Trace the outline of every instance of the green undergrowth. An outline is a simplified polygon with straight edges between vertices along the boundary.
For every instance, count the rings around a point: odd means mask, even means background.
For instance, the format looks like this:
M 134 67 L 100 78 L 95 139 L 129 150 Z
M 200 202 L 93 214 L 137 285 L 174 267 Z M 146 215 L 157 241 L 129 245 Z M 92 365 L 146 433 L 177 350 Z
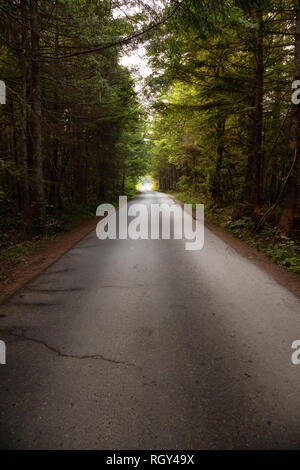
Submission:
M 201 203 L 205 205 L 205 217 L 211 222 L 225 229 L 237 237 L 264 254 L 274 262 L 284 267 L 288 270 L 295 273 L 300 274 L 300 245 L 299 240 L 292 239 L 281 235 L 278 227 L 272 225 L 267 222 L 258 232 L 253 232 L 253 223 L 251 217 L 247 216 L 235 216 L 236 206 L 231 206 L 219 209 L 212 207 L 209 201 L 196 196 L 185 193 L 168 192 L 185 204 L 197 204 Z
M 28 227 L 22 213 L 17 213 L 12 216 L 12 213 L 2 214 L 0 220 L 0 261 L 11 261 L 18 260 L 32 252 L 36 249 L 40 242 L 47 240 L 53 240 L 59 233 L 70 231 L 83 222 L 91 219 L 96 216 L 96 210 L 98 205 L 104 202 L 110 203 L 117 207 L 119 202 L 118 197 L 111 196 L 105 201 L 94 201 L 88 204 L 70 204 L 65 206 L 63 210 L 58 210 L 51 206 L 47 206 L 47 214 L 45 222 L 43 226 L 43 231 L 36 230 L 34 227 Z M 125 194 L 129 198 L 133 197 L 136 193 L 136 185 L 126 183 L 125 190 Z
M 12 260 L 27 255 L 29 252 L 29 248 L 28 244 L 23 243 L 19 243 L 14 246 L 5 250 L 1 253 L 0 254 L 0 261 Z

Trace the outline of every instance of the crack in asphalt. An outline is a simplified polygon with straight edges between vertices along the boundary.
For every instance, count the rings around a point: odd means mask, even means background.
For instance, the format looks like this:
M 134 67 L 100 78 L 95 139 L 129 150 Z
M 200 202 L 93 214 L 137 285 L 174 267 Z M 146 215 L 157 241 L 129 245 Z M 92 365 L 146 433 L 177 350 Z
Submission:
M 54 271 L 47 271 L 47 270 L 41 273 L 40 275 L 52 275 L 61 274 L 71 271 L 71 269 L 67 268 L 66 269 L 62 269 Z
M 57 289 L 36 289 L 27 287 L 25 292 L 21 295 L 24 296 L 27 291 L 31 293 L 53 293 L 61 293 L 68 292 L 66 293 L 72 292 L 85 290 L 82 288 L 75 288 Z
M 138 284 L 136 285 L 105 285 L 100 285 L 99 288 L 118 288 L 131 289 L 139 287 L 146 287 L 142 284 Z
M 25 302 L 19 301 L 21 302 L 10 302 L 10 305 L 24 306 L 35 307 L 40 307 L 57 306 L 62 304 L 56 303 L 49 303 L 43 302 L 45 303 L 39 302 L 40 303 Z
M 58 349 L 52 346 L 41 340 L 32 337 L 26 336 L 23 332 L 20 334 L 16 333 L 12 330 L 7 330 L 8 334 L 19 339 L 19 340 L 30 341 L 42 345 L 51 351 L 55 353 L 60 357 L 76 359 L 82 360 L 86 359 L 101 360 L 119 365 L 123 365 L 131 367 L 136 367 L 136 364 L 130 363 L 123 361 L 107 357 L 101 354 L 87 355 L 79 355 L 63 353 Z

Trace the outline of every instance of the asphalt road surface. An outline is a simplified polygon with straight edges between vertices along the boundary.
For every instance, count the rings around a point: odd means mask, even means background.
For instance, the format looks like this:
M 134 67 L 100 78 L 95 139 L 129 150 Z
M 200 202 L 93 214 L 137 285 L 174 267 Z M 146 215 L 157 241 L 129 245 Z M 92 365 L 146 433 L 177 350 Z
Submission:
M 300 449 L 300 367 L 291 363 L 291 343 L 300 337 L 300 316 L 299 301 L 258 267 L 241 256 L 210 231 L 205 230 L 205 247 L 200 251 L 185 251 L 185 240 L 99 240 L 93 231 L 49 268 L 0 306 L 0 338 L 7 344 L 7 365 L 0 365 L 0 448 L 13 449 L 203 449 Z M 139 196 L 139 202 L 149 203 L 174 202 L 161 193 L 148 192 Z

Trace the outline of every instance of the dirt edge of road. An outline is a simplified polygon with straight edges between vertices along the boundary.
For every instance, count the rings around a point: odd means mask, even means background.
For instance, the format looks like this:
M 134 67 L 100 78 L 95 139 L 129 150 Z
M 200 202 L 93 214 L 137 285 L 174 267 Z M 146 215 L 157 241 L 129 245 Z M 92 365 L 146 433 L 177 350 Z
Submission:
M 30 253 L 17 260 L 12 263 L 9 261 L 1 261 L 1 271 L 5 273 L 5 278 L 0 281 L 0 303 L 2 303 L 38 275 L 55 262 L 89 233 L 96 228 L 97 224 L 103 217 L 94 217 L 80 223 L 74 228 L 66 232 L 60 233 L 56 236 L 54 240 L 42 240 L 37 248 L 35 253 Z M 136 198 L 138 194 L 128 198 L 128 202 Z M 120 208 L 116 206 L 116 211 Z
M 9 261 L 1 261 L 1 267 L 2 273 L 5 269 L 5 279 L 0 281 L 0 303 L 4 301 L 27 283 L 38 275 L 57 260 L 90 232 L 95 228 L 100 219 L 98 216 L 80 223 L 79 225 L 67 232 L 59 233 L 53 240 L 42 240 L 34 253 L 30 253 L 17 260 L 12 263 Z
M 30 253 L 12 264 L 8 261 L 2 263 L 2 271 L 4 268 L 6 276 L 4 280 L 0 282 L 0 303 L 6 300 L 19 289 L 42 272 L 56 261 L 65 253 L 95 228 L 100 219 L 99 217 L 95 217 L 83 222 L 70 231 L 58 234 L 54 240 L 44 240 L 37 249 L 35 253 Z M 206 227 L 226 242 L 230 246 L 243 256 L 253 262 L 266 272 L 280 284 L 293 293 L 296 297 L 300 298 L 300 281 L 299 276 L 286 270 L 282 267 L 274 263 L 268 258 L 257 250 L 234 236 L 225 230 L 205 220 Z M 168 194 L 166 195 L 183 207 L 183 203 L 172 195 Z
M 205 220 L 205 226 L 224 241 L 237 252 L 254 263 L 263 270 L 281 285 L 288 289 L 291 292 L 298 298 L 300 299 L 300 277 L 296 274 L 288 271 L 284 268 L 276 264 L 260 252 L 243 241 L 235 237 L 224 229 L 215 225 L 206 219 Z M 165 194 L 182 207 L 184 204 L 174 196 L 169 193 Z

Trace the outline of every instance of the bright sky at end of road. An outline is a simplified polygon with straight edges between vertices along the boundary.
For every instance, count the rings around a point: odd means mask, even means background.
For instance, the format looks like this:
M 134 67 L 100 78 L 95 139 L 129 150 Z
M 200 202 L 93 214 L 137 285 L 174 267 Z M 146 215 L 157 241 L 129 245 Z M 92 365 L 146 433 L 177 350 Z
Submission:
M 137 71 L 141 78 L 147 78 L 151 74 L 152 70 L 149 64 L 146 54 L 146 49 L 144 45 L 140 45 L 137 49 L 127 54 L 125 54 L 121 57 L 120 62 L 122 65 Z
M 130 69 L 134 78 L 138 80 L 136 84 L 136 90 L 138 94 L 141 94 L 143 86 L 143 81 L 153 72 L 149 64 L 146 54 L 146 49 L 144 45 L 139 45 L 135 50 L 127 53 L 128 54 L 123 54 L 120 60 L 120 64 Z
M 146 48 L 144 44 L 140 44 L 133 50 L 125 49 L 119 61 L 121 65 L 128 68 L 135 79 L 136 80 L 135 89 L 141 101 L 145 101 L 145 97 L 143 91 L 145 84 L 145 80 L 152 72 L 146 53 Z M 132 5 L 125 2 L 118 7 L 114 8 L 113 15 L 116 18 L 120 18 L 125 17 L 129 18 L 143 11 L 146 8 L 142 1 L 140 4 Z M 158 11 L 163 9 L 164 3 L 159 0 L 148 0 L 147 4 L 148 8 L 150 7 L 154 10 Z M 139 27 L 143 29 L 142 23 Z

